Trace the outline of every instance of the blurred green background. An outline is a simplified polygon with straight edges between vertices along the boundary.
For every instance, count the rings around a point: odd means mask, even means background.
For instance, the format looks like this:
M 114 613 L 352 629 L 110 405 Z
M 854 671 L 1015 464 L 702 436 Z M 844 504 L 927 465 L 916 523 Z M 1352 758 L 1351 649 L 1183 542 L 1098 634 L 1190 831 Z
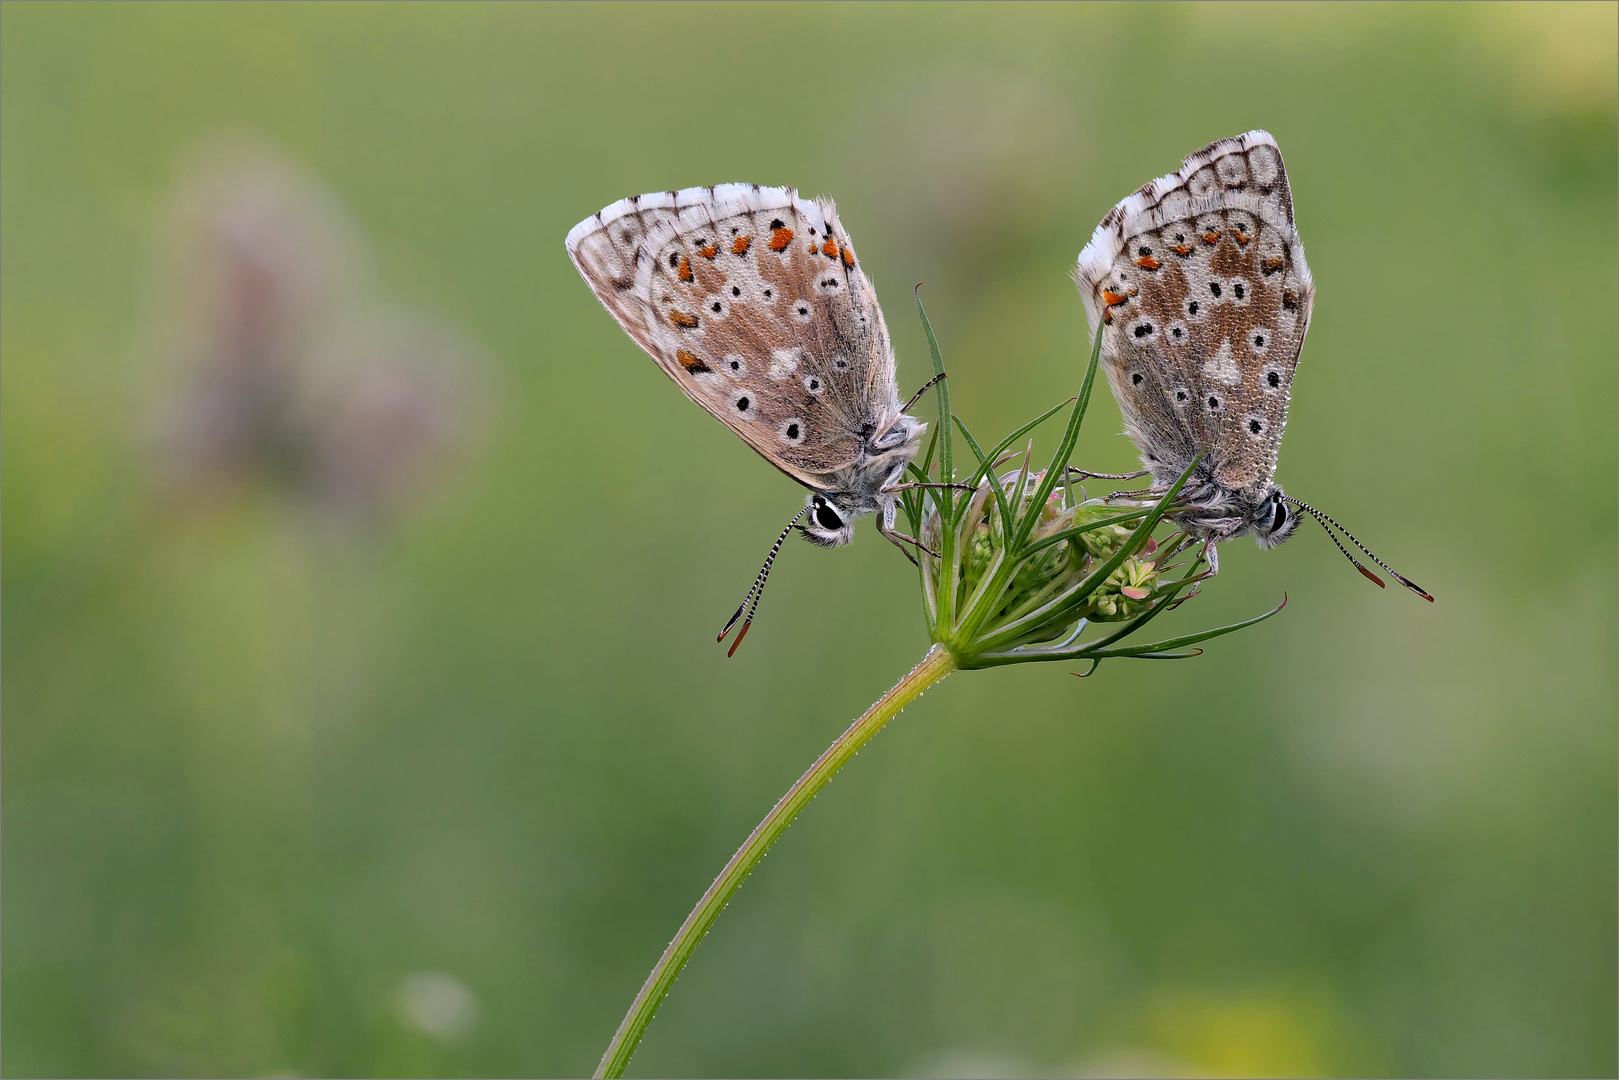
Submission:
M 0 342 L 3 349 L 3 1071 L 8 1075 L 587 1074 L 651 964 L 713 874 L 788 784 L 927 644 L 912 570 L 866 526 L 848 551 L 787 548 L 748 645 L 730 662 L 712 639 L 801 493 L 679 394 L 593 300 L 562 251 L 568 227 L 613 199 L 643 191 L 744 179 L 833 195 L 886 304 L 906 389 L 929 372 L 908 290 L 923 280 L 960 414 L 982 437 L 1000 434 L 1075 391 L 1086 347 L 1083 311 L 1066 273 L 1112 203 L 1213 139 L 1264 126 L 1283 147 L 1318 294 L 1278 480 L 1335 515 L 1440 601 L 1371 588 L 1312 526 L 1270 554 L 1240 542 L 1177 626 L 1213 625 L 1291 599 L 1283 615 L 1179 664 L 1113 662 L 1083 684 L 1056 665 L 956 675 L 909 710 L 807 811 L 732 904 L 672 993 L 631 1068 L 638 1075 L 1614 1075 L 1616 1068 L 1616 6 L 127 6 L 7 4 L 0 14 Z M 358 523 L 309 497 L 309 470 L 279 480 L 226 462 L 228 496 L 178 500 L 151 447 L 153 423 L 197 375 L 173 361 L 174 303 L 208 309 L 207 281 L 165 270 L 198 156 L 250 144 L 373 265 L 376 294 L 460 328 L 479 391 L 447 406 L 467 429 L 437 482 Z M 1095 404 L 1075 461 L 1128 469 L 1134 454 L 1105 395 Z

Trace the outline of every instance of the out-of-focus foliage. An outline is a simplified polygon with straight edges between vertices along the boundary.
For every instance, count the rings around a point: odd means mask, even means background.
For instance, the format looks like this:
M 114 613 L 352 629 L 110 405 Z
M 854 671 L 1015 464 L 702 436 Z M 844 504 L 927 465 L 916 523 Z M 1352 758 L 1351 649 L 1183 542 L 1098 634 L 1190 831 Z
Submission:
M 1615 6 L 119 6 L 10 4 L 0 14 L 0 471 L 4 503 L 3 1068 L 6 1074 L 577 1074 L 589 1071 L 647 969 L 709 879 L 781 791 L 927 644 L 913 569 L 868 529 L 847 552 L 788 548 L 746 648 L 728 662 L 711 639 L 800 493 L 673 389 L 594 301 L 563 255 L 566 229 L 611 199 L 648 190 L 743 179 L 833 194 L 886 303 L 906 387 L 930 372 L 906 291 L 923 279 L 962 417 L 992 438 L 1075 392 L 1088 345 L 1067 268 L 1107 207 L 1212 139 L 1264 126 L 1283 146 L 1319 296 L 1278 476 L 1289 492 L 1323 506 L 1440 598 L 1434 606 L 1368 585 L 1311 526 L 1273 553 L 1233 544 L 1194 618 L 1210 626 L 1292 599 L 1280 616 L 1178 665 L 1109 665 L 1081 684 L 1055 666 L 959 675 L 908 711 L 807 813 L 735 901 L 670 997 L 631 1069 L 644 1075 L 1204 1073 L 1611 1074 L 1615 1071 L 1616 116 Z M 1099 395 L 1074 460 L 1093 470 L 1131 467 L 1112 402 Z M 203 312 L 281 317 L 255 355 L 223 347 Z M 219 296 L 229 274 L 286 288 Z M 185 247 L 184 236 L 237 237 L 237 248 Z

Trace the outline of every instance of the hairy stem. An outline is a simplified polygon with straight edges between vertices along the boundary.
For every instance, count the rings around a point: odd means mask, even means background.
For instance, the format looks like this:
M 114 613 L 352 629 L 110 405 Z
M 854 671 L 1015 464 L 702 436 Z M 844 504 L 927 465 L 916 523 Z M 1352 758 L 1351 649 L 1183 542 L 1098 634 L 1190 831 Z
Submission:
M 910 672 L 878 700 L 837 739 L 779 801 L 738 850 L 693 909 L 649 975 L 609 1045 L 594 1076 L 620 1077 L 664 998 L 700 942 L 747 876 L 801 811 L 829 781 L 885 724 L 926 690 L 957 668 L 953 656 L 942 646 L 936 644 Z

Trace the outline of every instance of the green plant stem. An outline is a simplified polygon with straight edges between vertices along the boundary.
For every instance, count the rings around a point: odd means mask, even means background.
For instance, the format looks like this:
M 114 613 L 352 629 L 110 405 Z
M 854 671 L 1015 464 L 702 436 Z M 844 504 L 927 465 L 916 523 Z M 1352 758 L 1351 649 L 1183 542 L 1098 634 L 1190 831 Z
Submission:
M 659 1006 L 698 945 L 738 888 L 792 821 L 839 770 L 904 707 L 957 668 L 949 650 L 938 644 L 903 678 L 856 720 L 785 794 L 742 845 L 696 905 L 647 978 L 603 1056 L 595 1077 L 621 1077 Z

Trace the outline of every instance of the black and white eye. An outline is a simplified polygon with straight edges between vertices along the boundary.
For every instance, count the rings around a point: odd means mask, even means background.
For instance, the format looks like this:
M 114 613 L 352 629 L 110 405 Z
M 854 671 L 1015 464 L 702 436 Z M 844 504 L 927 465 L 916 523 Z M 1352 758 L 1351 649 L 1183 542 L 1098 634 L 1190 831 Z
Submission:
M 730 401 L 730 407 L 736 415 L 749 418 L 756 410 L 756 402 L 754 396 L 748 392 L 743 392 L 733 395 Z
M 737 354 L 727 354 L 723 359 L 721 368 L 724 373 L 734 377 L 741 377 L 746 375 L 748 370 L 745 358 Z
M 1153 342 L 1159 337 L 1159 327 L 1154 319 L 1145 317 L 1134 320 L 1125 326 L 1125 339 L 1145 346 Z
M 1260 382 L 1262 391 L 1268 395 L 1276 395 L 1283 391 L 1285 380 L 1285 376 L 1279 365 L 1271 364 L 1265 367 L 1261 373 Z
M 704 310 L 708 313 L 709 317 L 716 319 L 725 319 L 729 313 L 729 298 L 721 294 L 715 294 L 707 297 L 703 303 Z
M 761 302 L 766 305 L 772 305 L 776 302 L 777 296 L 777 292 L 774 286 L 766 283 L 761 289 L 759 294 Z
M 807 324 L 812 320 L 813 316 L 812 308 L 808 301 L 803 299 L 793 301 L 790 311 L 795 321 Z
M 740 298 L 742 294 L 742 290 L 739 285 L 731 284 L 726 291 L 733 299 Z
M 803 379 L 803 384 L 806 390 L 813 396 L 820 396 L 824 391 L 825 387 L 821 378 L 816 375 L 812 374 L 807 376 Z
M 1206 281 L 1206 291 L 1211 302 L 1216 303 L 1224 302 L 1229 296 L 1225 281 L 1218 278 L 1211 278 Z
M 1191 399 L 1191 393 L 1189 389 L 1182 387 L 1175 389 L 1172 393 L 1172 399 L 1177 407 L 1184 407 L 1190 403 Z
M 817 292 L 825 296 L 835 295 L 842 289 L 842 283 L 836 274 L 824 274 L 817 280 L 816 287 Z
M 833 361 L 834 366 L 840 370 L 846 370 L 849 366 L 848 360 L 842 357 L 836 357 Z
M 1249 332 L 1246 339 L 1248 345 L 1254 356 L 1263 356 L 1270 350 L 1273 334 L 1269 328 L 1259 328 Z
M 1174 320 L 1166 326 L 1165 331 L 1170 344 L 1178 345 L 1188 343 L 1190 335 L 1187 325 L 1182 320 Z
M 806 426 L 803 420 L 795 417 L 783 421 L 778 427 L 778 436 L 783 442 L 793 446 L 800 445 L 804 441 Z
M 1224 409 L 1224 401 L 1218 394 L 1208 394 L 1205 398 L 1203 403 L 1209 413 L 1221 413 Z
M 1130 382 L 1133 387 L 1140 387 L 1145 381 L 1145 376 L 1141 371 L 1130 372 Z
M 1253 296 L 1252 286 L 1246 279 L 1239 277 L 1232 277 L 1226 281 L 1228 299 L 1231 304 L 1238 307 L 1246 306 Z
M 1263 438 L 1268 429 L 1268 424 L 1263 418 L 1256 414 L 1250 414 L 1243 418 L 1243 429 L 1245 434 L 1250 440 L 1258 441 Z
M 1206 318 L 1210 302 L 1196 291 L 1191 291 L 1182 304 L 1182 311 L 1185 321 L 1190 324 L 1199 324 Z
M 844 521 L 835 508 L 819 496 L 815 496 L 812 501 L 814 522 L 821 528 L 830 531 L 841 529 L 844 525 Z

